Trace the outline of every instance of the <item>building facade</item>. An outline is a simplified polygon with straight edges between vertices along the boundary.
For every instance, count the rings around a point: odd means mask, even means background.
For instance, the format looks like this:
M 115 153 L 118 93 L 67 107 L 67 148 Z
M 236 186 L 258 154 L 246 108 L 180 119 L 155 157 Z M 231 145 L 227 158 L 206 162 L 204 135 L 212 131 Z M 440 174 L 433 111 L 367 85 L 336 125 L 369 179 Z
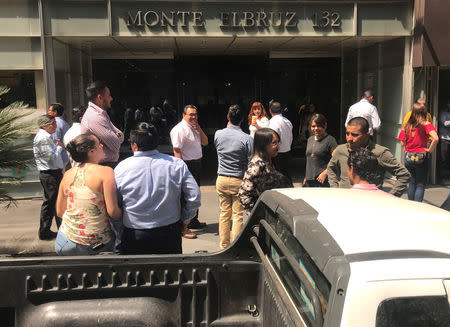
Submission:
M 223 126 L 228 104 L 239 103 L 248 111 L 253 101 L 269 102 L 273 97 L 289 108 L 289 117 L 297 129 L 298 109 L 302 104 L 315 103 L 319 111 L 329 118 L 329 131 L 341 141 L 345 140 L 343 125 L 349 106 L 358 100 L 364 89 L 371 88 L 376 92 L 376 102 L 383 125 L 376 140 L 387 147 L 400 159 L 403 152 L 396 138 L 401 128 L 402 117 L 411 107 L 414 97 L 438 98 L 438 68 L 420 71 L 429 59 L 417 59 L 417 53 L 424 53 L 416 28 L 419 9 L 425 6 L 425 0 L 281 1 L 185 1 L 69 0 L 9 0 L 0 2 L 0 83 L 12 86 L 15 93 L 34 107 L 43 109 L 53 102 L 61 102 L 67 109 L 86 103 L 84 88 L 93 79 L 105 79 L 111 86 L 118 121 L 125 107 L 142 107 L 159 104 L 166 98 L 179 110 L 188 102 L 200 106 L 201 118 L 210 135 Z M 438 103 L 432 109 L 433 117 L 438 117 Z M 431 179 L 436 182 L 437 171 L 433 168 Z

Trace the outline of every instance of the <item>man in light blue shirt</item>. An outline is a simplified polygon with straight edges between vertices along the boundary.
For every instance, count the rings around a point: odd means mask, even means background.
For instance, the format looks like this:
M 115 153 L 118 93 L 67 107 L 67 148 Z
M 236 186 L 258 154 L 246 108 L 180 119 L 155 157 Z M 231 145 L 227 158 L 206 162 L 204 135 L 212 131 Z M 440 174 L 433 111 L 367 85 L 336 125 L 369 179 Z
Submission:
M 60 140 L 62 143 L 66 132 L 70 129 L 70 125 L 63 119 L 64 107 L 59 103 L 54 103 L 49 106 L 48 115 L 55 117 L 56 125 L 56 130 L 52 137 L 55 141 Z M 69 158 L 67 153 L 65 149 L 63 149 L 62 154 L 62 159 L 65 166 L 69 162 Z
M 232 105 L 229 109 L 227 117 L 228 121 L 227 127 L 215 133 L 214 143 L 217 150 L 218 160 L 218 176 L 216 182 L 216 187 L 219 197 L 220 212 L 219 223 L 220 249 L 225 249 L 230 243 L 230 234 L 231 220 L 232 218 L 231 242 L 238 236 L 242 228 L 243 220 L 243 208 L 238 198 L 238 192 L 249 161 L 253 153 L 253 139 L 241 130 L 240 125 L 242 121 L 242 111 L 238 105 Z
M 123 223 L 124 227 L 121 239 L 121 253 L 126 254 L 173 254 L 182 253 L 181 240 L 181 233 L 182 229 L 196 213 L 201 201 L 200 190 L 196 182 L 183 160 L 164 154 L 159 153 L 156 149 L 158 144 L 158 134 L 156 128 L 151 124 L 142 122 L 130 134 L 130 143 L 134 156 L 121 161 L 115 169 L 115 176 L 119 198 L 123 206 Z M 182 209 L 181 202 L 184 198 L 185 204 Z
M 40 215 L 39 239 L 44 240 L 50 240 L 56 238 L 56 232 L 51 231 L 51 225 L 54 216 L 58 229 L 61 223 L 61 218 L 57 217 L 56 212 L 56 201 L 59 187 L 62 177 L 62 170 L 64 166 L 61 154 L 64 149 L 62 142 L 53 140 L 52 135 L 56 129 L 56 122 L 53 116 L 47 115 L 42 115 L 38 123 L 40 128 L 33 141 L 33 151 L 40 180 L 44 192 Z

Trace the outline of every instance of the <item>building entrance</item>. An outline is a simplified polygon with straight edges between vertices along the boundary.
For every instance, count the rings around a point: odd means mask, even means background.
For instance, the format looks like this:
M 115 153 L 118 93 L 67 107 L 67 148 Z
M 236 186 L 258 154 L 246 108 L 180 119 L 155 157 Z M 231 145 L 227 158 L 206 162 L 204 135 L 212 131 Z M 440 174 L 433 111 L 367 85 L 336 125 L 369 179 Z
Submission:
M 268 111 L 268 104 L 271 99 L 281 102 L 288 110 L 286 115 L 293 123 L 295 137 L 298 130 L 299 110 L 302 105 L 314 104 L 318 112 L 324 114 L 329 121 L 329 132 L 337 138 L 340 129 L 338 125 L 340 114 L 340 58 L 330 58 L 273 59 L 262 56 L 184 56 L 174 60 L 93 60 L 93 69 L 94 79 L 104 79 L 111 87 L 114 99 L 113 116 L 122 116 L 125 109 L 129 107 L 133 109 L 147 109 L 153 106 L 162 106 L 163 100 L 168 99 L 181 118 L 182 108 L 187 104 L 194 104 L 199 108 L 201 123 L 212 133 L 226 125 L 226 113 L 229 105 L 237 103 L 247 112 L 254 101 L 261 101 Z
M 227 121 L 226 117 L 229 106 L 233 104 L 239 104 L 244 112 L 248 111 L 254 101 L 263 101 L 263 89 L 266 72 L 267 61 L 265 57 L 255 56 L 213 56 L 209 57 L 187 56 L 175 61 L 177 86 L 176 90 L 178 107 L 182 108 L 187 104 L 195 104 L 199 109 L 199 117 L 201 125 L 206 127 L 207 134 L 213 135 L 216 129 L 225 128 Z M 248 130 L 246 119 L 243 123 L 243 128 Z
M 111 87 L 113 102 L 112 118 L 117 125 L 123 128 L 124 113 L 126 108 L 147 110 L 154 106 L 162 106 L 164 100 L 168 100 L 178 115 L 175 121 L 180 121 L 183 108 L 186 104 L 193 104 L 199 108 L 199 121 L 210 140 L 210 144 L 205 151 L 206 164 L 210 173 L 214 174 L 217 164 L 213 141 L 215 131 L 225 127 L 227 111 L 231 104 L 239 104 L 245 113 L 245 119 L 242 125 L 243 130 L 248 132 L 247 116 L 252 103 L 256 101 L 262 102 L 268 113 L 268 102 L 273 99 L 280 102 L 287 110 L 285 116 L 293 122 L 294 130 L 293 152 L 296 157 L 304 157 L 304 142 L 300 144 L 298 135 L 302 113 L 299 108 L 314 104 L 317 112 L 324 114 L 328 120 L 328 132 L 338 139 L 340 130 L 340 107 L 341 81 L 340 58 L 301 58 L 277 59 L 264 56 L 182 56 L 173 60 L 93 60 L 94 78 L 105 80 Z M 303 171 L 303 164 L 296 168 Z
M 202 124 L 213 131 L 226 125 L 226 113 L 229 106 L 236 103 L 247 113 L 254 101 L 262 102 L 268 113 L 268 103 L 273 99 L 282 103 L 288 110 L 286 115 L 292 122 L 294 126 L 294 137 L 298 135 L 299 119 L 299 110 L 302 105 L 315 104 L 318 112 L 322 113 L 333 123 L 329 125 L 330 131 L 337 137 L 340 106 L 340 62 L 339 58 L 289 59 L 271 59 L 262 56 L 256 57 L 252 56 L 202 57 L 182 57 L 175 62 L 175 72 L 177 83 L 177 103 L 180 108 L 189 103 L 195 104 L 200 108 Z M 243 122 L 243 129 L 247 128 L 249 123 Z

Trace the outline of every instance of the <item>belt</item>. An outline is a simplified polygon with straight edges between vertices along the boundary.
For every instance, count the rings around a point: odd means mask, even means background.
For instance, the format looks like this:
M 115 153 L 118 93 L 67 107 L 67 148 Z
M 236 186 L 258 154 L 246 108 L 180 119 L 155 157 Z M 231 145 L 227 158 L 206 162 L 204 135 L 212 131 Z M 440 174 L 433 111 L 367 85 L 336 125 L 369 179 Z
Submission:
M 200 159 L 186 160 L 183 161 L 187 162 L 201 162 L 201 157 Z
M 160 226 L 155 227 L 147 229 L 143 228 L 135 228 L 124 226 L 124 230 L 133 231 L 135 230 L 140 231 L 155 231 L 162 230 L 166 228 L 170 228 L 174 226 L 177 226 L 181 221 L 179 220 L 175 222 L 168 225 Z
M 241 177 L 234 176 L 222 174 L 218 174 L 218 176 L 227 177 L 233 178 L 242 179 Z

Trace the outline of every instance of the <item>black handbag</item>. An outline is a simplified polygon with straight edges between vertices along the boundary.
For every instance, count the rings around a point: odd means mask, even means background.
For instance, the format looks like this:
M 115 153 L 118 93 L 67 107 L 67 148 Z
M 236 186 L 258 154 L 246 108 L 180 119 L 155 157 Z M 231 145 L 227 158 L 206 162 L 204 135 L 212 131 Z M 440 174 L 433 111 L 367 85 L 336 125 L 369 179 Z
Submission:
M 419 165 L 423 163 L 425 161 L 427 153 L 425 152 L 413 153 L 415 152 L 407 152 L 406 155 L 405 159 L 407 163 Z

